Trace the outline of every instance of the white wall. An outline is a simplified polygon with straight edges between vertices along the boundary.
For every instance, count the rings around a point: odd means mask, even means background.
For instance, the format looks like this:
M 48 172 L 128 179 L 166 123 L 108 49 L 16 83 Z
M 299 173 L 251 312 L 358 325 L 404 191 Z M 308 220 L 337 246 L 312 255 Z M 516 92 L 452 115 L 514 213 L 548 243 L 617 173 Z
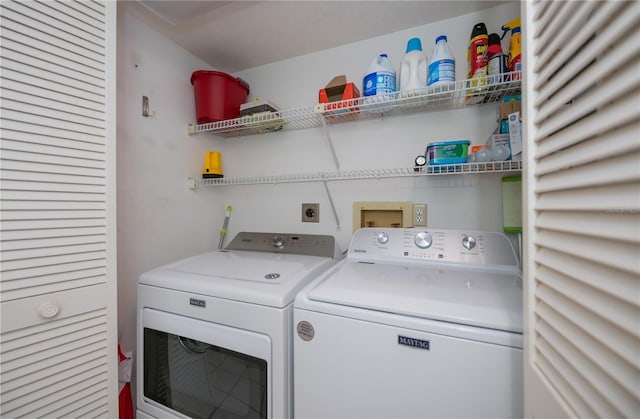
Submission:
M 321 128 L 225 139 L 209 134 L 186 136 L 186 125 L 195 120 L 193 89 L 189 81 L 192 71 L 211 68 L 143 24 L 120 6 L 118 18 L 118 253 L 119 333 L 124 350 L 135 350 L 136 282 L 139 274 L 155 266 L 216 247 L 226 205 L 233 205 L 227 242 L 239 231 L 273 231 L 335 235 L 341 249 L 347 249 L 352 230 L 352 202 L 364 200 L 407 200 L 428 205 L 428 224 L 432 227 L 477 229 L 502 231 L 500 174 L 331 182 L 329 186 L 342 227 L 339 232 L 322 183 L 230 186 L 189 190 L 185 185 L 186 178 L 200 176 L 205 150 L 222 151 L 225 176 L 272 175 L 336 170 Z M 431 56 L 436 35 L 446 34 L 456 61 L 457 79 L 466 79 L 466 50 L 472 26 L 483 20 L 491 33 L 519 15 L 519 4 L 515 2 L 477 13 L 252 69 L 236 74 L 249 82 L 252 97 L 268 98 L 284 109 L 311 105 L 317 102 L 318 90 L 336 74 L 344 74 L 359 86 L 371 58 L 386 51 L 397 69 L 409 38 L 420 37 L 427 55 Z M 363 121 L 333 126 L 331 132 L 342 169 L 411 167 L 415 156 L 423 152 L 428 142 L 463 139 L 482 144 L 496 126 L 496 104 L 476 108 Z M 301 202 L 320 202 L 320 223 L 301 223 Z M 148 95 L 154 118 L 141 117 L 142 95 Z M 505 38 L 502 49 L 509 47 Z
M 233 235 L 240 230 L 281 230 L 335 235 L 341 247 L 347 248 L 352 230 L 352 202 L 364 200 L 404 200 L 428 204 L 428 226 L 447 228 L 464 228 L 502 231 L 501 198 L 501 174 L 460 177 L 452 176 L 409 179 L 331 182 L 329 186 L 342 228 L 338 231 L 323 185 L 319 183 L 226 187 L 225 198 L 234 208 L 229 232 Z M 466 78 L 466 50 L 473 25 L 481 21 L 485 22 L 490 32 L 500 32 L 501 25 L 519 16 L 519 3 L 515 2 L 477 13 L 456 18 L 251 69 L 235 74 L 246 80 L 251 85 L 251 97 L 267 98 L 285 109 L 317 103 L 319 90 L 335 75 L 344 74 L 361 89 L 362 78 L 372 58 L 381 53 L 387 53 L 395 67 L 399 67 L 408 39 L 419 37 L 428 56 L 432 55 L 436 36 L 445 34 L 456 61 L 457 80 Z M 427 144 L 434 141 L 467 139 L 482 145 L 496 127 L 497 104 L 476 108 L 363 121 L 332 126 L 331 133 L 341 169 L 411 167 L 415 156 L 423 152 Z M 223 140 L 220 144 L 226 176 L 239 176 L 332 171 L 335 167 L 322 127 L 307 130 L 276 133 Z M 300 206 L 301 202 L 320 202 L 320 223 L 300 223 Z M 508 51 L 508 36 L 503 47 Z
M 185 187 L 185 179 L 201 170 L 204 152 L 215 144 L 216 140 L 209 136 L 186 136 L 187 124 L 194 120 L 194 102 L 190 76 L 192 72 L 207 65 L 149 28 L 127 12 L 120 2 L 118 15 L 117 138 L 117 177 L 119 334 L 123 350 L 133 350 L 135 346 L 136 279 L 144 271 L 176 259 L 208 250 L 217 245 L 221 218 L 224 214 L 222 191 L 212 189 L 195 192 Z M 146 119 L 142 115 L 142 95 L 148 96 L 154 116 Z

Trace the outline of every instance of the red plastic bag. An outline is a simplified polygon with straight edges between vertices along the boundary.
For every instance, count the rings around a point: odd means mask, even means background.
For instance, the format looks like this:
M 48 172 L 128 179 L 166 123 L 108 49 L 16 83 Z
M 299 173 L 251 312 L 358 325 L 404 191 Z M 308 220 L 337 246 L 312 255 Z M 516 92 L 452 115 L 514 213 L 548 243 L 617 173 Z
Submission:
M 134 419 L 133 405 L 132 401 L 130 384 L 131 368 L 130 364 L 131 360 L 131 355 L 127 356 L 123 354 L 119 344 L 118 347 L 118 354 L 120 363 L 119 368 L 119 419 Z

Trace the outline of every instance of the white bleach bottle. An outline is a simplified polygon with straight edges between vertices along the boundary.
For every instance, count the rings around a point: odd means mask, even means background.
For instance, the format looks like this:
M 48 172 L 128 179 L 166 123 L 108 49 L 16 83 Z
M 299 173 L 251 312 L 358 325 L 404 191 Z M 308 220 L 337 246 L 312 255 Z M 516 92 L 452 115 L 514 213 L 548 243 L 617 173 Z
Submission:
M 428 85 L 431 86 L 450 84 L 455 82 L 455 60 L 447 44 L 447 37 L 443 35 L 436 37 L 433 55 L 429 65 Z
M 387 55 L 383 53 L 374 58 L 368 68 L 367 73 L 363 79 L 363 96 L 372 96 L 396 92 L 396 73 Z
M 427 84 L 427 75 L 428 69 L 426 56 L 422 50 L 420 38 L 413 38 L 408 41 L 406 52 L 400 65 L 400 90 L 405 91 L 426 88 Z
M 396 90 L 396 73 L 387 55 L 388 54 L 380 54 L 373 59 L 363 79 L 363 94 L 366 98 L 364 104 L 363 111 L 367 111 L 371 112 L 380 113 L 386 112 L 392 109 L 391 107 L 384 107 L 376 104 L 381 102 L 385 102 L 394 99 L 394 93 Z

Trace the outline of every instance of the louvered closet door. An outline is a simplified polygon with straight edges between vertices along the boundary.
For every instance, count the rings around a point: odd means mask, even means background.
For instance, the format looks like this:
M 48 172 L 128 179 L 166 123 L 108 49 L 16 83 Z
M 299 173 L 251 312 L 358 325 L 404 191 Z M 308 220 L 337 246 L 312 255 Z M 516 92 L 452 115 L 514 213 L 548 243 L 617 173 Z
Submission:
M 0 121 L 0 264 L 0 417 L 117 417 L 117 372 L 115 230 L 115 2 L 81 1 L 2 1 L 0 5 L 1 74 Z
M 612 418 L 640 416 L 640 2 L 606 1 L 545 2 L 525 3 L 525 33 L 526 177 L 526 222 L 527 338 L 525 374 L 526 416 L 549 417 L 567 416 Z

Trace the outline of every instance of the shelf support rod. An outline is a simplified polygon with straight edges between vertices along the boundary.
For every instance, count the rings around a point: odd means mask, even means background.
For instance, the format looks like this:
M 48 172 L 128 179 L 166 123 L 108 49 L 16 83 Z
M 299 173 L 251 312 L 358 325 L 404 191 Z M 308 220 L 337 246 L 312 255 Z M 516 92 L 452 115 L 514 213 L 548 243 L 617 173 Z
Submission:
M 336 231 L 341 231 L 341 227 L 339 217 L 336 210 L 330 191 L 328 185 L 328 181 L 324 179 L 323 184 L 330 204 L 336 223 Z
M 334 148 L 329 126 L 327 124 L 323 115 L 320 116 L 320 117 L 327 141 L 331 150 L 335 165 L 337 170 L 340 170 L 340 165 Z

